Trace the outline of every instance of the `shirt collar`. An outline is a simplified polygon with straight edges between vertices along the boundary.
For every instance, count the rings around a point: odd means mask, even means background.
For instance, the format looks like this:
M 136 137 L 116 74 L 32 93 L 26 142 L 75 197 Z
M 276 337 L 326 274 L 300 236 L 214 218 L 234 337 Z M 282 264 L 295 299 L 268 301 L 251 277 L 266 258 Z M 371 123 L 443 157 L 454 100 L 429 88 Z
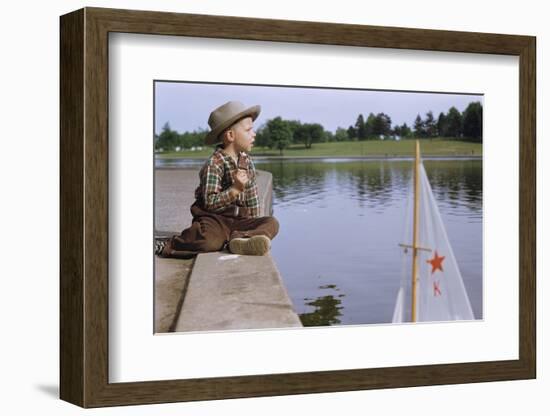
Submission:
M 220 153 L 225 161 L 229 161 L 236 167 L 238 167 L 238 160 L 233 159 L 233 157 L 228 154 L 224 151 L 224 148 L 220 146 L 216 148 L 216 151 Z M 247 153 L 243 152 L 239 152 L 238 157 L 244 158 L 248 157 Z

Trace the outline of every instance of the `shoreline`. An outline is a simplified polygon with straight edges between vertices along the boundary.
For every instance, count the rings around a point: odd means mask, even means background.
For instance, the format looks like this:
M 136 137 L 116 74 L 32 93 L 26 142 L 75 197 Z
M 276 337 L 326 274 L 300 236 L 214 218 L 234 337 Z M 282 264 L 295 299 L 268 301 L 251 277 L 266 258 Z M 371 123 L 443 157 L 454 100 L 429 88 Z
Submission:
M 256 161 L 277 161 L 281 160 L 294 161 L 320 161 L 324 160 L 329 161 L 358 161 L 363 160 L 370 161 L 383 160 L 387 161 L 414 160 L 414 156 L 409 156 L 393 154 L 393 155 L 354 156 L 258 156 L 250 155 Z M 424 160 L 482 160 L 484 156 L 480 155 L 425 155 L 421 158 Z M 207 157 L 202 156 L 192 157 L 188 156 L 174 157 L 175 156 L 159 157 L 155 156 L 155 161 L 190 161 L 188 162 L 204 161 Z

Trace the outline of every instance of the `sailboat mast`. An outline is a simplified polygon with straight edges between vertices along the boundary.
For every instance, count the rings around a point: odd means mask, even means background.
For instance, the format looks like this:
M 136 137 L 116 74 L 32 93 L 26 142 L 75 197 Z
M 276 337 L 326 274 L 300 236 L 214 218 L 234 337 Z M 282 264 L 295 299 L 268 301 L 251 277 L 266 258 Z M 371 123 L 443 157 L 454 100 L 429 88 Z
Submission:
M 411 313 L 411 321 L 416 323 L 417 317 L 417 293 L 418 271 L 418 267 L 419 223 L 419 207 L 420 203 L 419 188 L 420 174 L 419 176 L 420 162 L 420 150 L 419 141 L 416 139 L 416 150 L 414 172 L 414 203 L 413 226 L 413 250 L 412 273 L 412 287 L 411 294 L 412 298 L 411 305 L 412 308 Z

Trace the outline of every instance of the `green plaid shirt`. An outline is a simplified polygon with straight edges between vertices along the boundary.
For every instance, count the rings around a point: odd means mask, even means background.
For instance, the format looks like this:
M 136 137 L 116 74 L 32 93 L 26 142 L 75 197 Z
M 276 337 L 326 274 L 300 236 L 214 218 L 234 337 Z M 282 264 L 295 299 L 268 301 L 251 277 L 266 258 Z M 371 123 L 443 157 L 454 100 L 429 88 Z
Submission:
M 222 148 L 217 148 L 210 158 L 204 164 L 199 174 L 200 178 L 200 183 L 195 192 L 195 196 L 198 202 L 204 209 L 215 213 L 223 211 L 232 206 L 248 207 L 250 217 L 260 217 L 260 208 L 256 178 L 256 173 L 254 165 L 251 159 L 246 153 L 242 152 L 239 155 L 238 166 L 234 159 L 230 156 L 224 153 Z M 249 180 L 245 186 L 245 190 L 236 197 L 231 196 L 229 189 L 234 184 L 233 176 L 239 168 L 248 170 Z

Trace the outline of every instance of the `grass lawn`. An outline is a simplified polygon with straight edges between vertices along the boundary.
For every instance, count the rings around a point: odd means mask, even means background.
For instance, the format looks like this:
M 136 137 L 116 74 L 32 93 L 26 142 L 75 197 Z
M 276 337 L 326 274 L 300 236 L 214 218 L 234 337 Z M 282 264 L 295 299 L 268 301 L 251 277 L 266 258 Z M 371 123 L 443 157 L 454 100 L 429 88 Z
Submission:
M 414 156 L 415 148 L 415 140 L 387 141 L 361 141 L 316 143 L 308 150 L 302 145 L 293 145 L 283 151 L 283 157 L 379 157 Z M 482 144 L 455 140 L 431 139 L 420 140 L 420 148 L 423 156 L 482 156 Z M 206 147 L 201 151 L 195 151 L 167 152 L 155 155 L 161 158 L 207 158 L 212 152 L 212 147 Z M 252 156 L 279 157 L 281 153 L 276 149 L 271 149 L 259 147 L 252 150 Z

